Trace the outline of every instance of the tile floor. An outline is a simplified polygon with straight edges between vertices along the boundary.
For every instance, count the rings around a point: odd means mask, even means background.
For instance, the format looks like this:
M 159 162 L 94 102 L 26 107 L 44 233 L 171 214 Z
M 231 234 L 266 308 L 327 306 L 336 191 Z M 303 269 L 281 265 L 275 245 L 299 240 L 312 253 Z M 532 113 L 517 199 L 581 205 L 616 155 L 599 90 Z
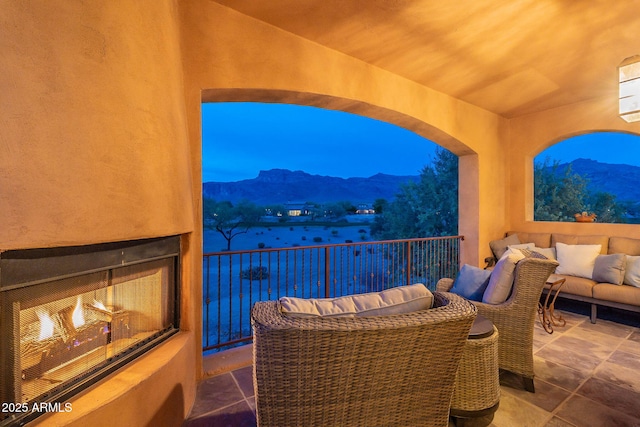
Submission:
M 521 381 L 507 373 L 501 373 L 501 405 L 492 420 L 477 420 L 477 424 L 497 427 L 532 426 L 563 427 L 640 426 L 640 314 L 600 308 L 599 318 L 596 324 L 590 324 L 587 305 L 558 302 L 558 306 L 567 322 L 565 327 L 556 327 L 554 334 L 547 334 L 537 322 L 535 331 L 534 342 L 536 394 L 524 391 Z M 216 426 L 256 426 L 252 378 L 252 367 L 249 365 L 205 379 L 199 384 L 196 402 L 183 427 Z

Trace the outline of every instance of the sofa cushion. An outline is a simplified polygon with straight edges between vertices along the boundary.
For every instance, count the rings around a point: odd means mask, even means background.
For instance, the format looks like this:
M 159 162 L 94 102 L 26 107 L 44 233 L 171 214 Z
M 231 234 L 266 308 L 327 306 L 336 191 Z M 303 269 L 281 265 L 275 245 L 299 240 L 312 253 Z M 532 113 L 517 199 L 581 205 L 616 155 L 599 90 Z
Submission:
M 566 278 L 565 282 L 560 289 L 560 296 L 564 293 L 587 297 L 593 297 L 593 289 L 596 284 L 596 282 L 591 279 L 588 279 L 574 276 L 556 275 L 552 275 L 548 280 L 548 284 L 552 279 L 556 280 L 559 278 Z M 549 288 L 549 285 L 545 285 L 546 288 Z
M 489 242 L 489 245 L 496 259 L 500 259 L 506 251 L 509 245 L 513 245 L 521 243 L 517 235 L 513 234 L 502 239 Z
M 377 316 L 407 313 L 431 308 L 433 304 L 433 294 L 421 283 L 408 286 L 402 286 L 382 291 L 334 298 L 324 298 L 310 299 L 291 297 L 282 297 L 279 301 L 281 311 L 288 315 L 298 317 L 342 317 Z
M 621 253 L 628 255 L 640 256 L 640 239 L 635 239 L 624 237 L 611 237 L 609 241 L 609 248 L 608 250 L 610 254 Z
M 473 301 L 481 301 L 486 288 L 489 282 L 489 278 L 491 274 L 491 270 L 485 270 L 471 265 L 465 264 L 461 269 L 456 278 L 450 291 L 451 292 Z
M 596 284 L 593 289 L 593 297 L 602 300 L 610 301 L 625 304 L 640 306 L 640 288 L 629 286 L 621 286 L 610 284 Z
M 640 287 L 640 256 L 626 256 L 626 264 L 625 275 L 623 283 L 629 285 L 636 287 Z
M 500 304 L 506 301 L 510 294 L 514 279 L 514 272 L 517 262 L 526 257 L 521 252 L 516 250 L 512 253 L 500 259 L 492 271 L 487 287 L 482 297 L 482 302 L 489 304 Z
M 626 256 L 623 254 L 613 254 L 609 255 L 598 255 L 595 261 L 593 273 L 593 280 L 600 283 L 607 283 L 621 285 L 625 277 L 625 272 Z
M 557 247 L 557 243 L 563 243 L 567 245 L 601 245 L 601 254 L 607 254 L 608 252 L 609 237 L 601 235 L 579 235 L 559 234 L 555 233 L 551 235 L 552 246 Z
M 592 279 L 596 257 L 600 254 L 602 248 L 600 244 L 592 245 L 572 245 L 556 242 L 557 261 L 560 263 L 556 270 L 556 274 L 570 275 Z
M 545 248 L 551 247 L 551 233 L 534 233 L 520 232 L 510 231 L 506 234 L 509 235 L 517 234 L 520 241 L 525 242 L 533 242 L 536 247 L 540 247 Z

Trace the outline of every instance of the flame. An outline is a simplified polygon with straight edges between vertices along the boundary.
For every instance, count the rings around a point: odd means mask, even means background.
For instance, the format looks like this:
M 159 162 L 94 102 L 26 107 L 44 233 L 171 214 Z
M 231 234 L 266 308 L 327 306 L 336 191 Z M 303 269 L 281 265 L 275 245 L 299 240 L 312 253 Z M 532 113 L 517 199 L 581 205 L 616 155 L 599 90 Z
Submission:
M 54 323 L 50 316 L 48 312 L 43 309 L 37 309 L 36 313 L 39 318 L 40 322 L 40 328 L 39 339 L 40 341 L 49 338 L 53 336 L 54 332 Z
M 110 310 L 108 310 L 102 302 L 94 299 L 93 304 L 91 304 L 95 307 L 104 311 L 108 311 L 110 312 Z
M 80 296 L 78 296 L 77 301 L 77 303 L 73 312 L 72 317 L 73 327 L 77 328 L 85 324 L 84 311 L 82 307 L 82 300 Z

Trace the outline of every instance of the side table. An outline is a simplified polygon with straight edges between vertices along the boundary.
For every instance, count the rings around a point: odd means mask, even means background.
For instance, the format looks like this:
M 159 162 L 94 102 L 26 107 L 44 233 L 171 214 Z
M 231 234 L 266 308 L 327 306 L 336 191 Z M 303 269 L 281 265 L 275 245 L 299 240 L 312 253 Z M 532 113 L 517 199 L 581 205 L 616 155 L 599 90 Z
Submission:
M 551 275 L 547 281 L 549 287 L 546 291 L 546 296 L 544 304 L 539 302 L 538 307 L 538 312 L 541 323 L 547 333 L 552 334 L 554 330 L 553 326 L 565 326 L 566 322 L 563 318 L 561 314 L 555 315 L 555 301 L 562 287 L 566 280 L 565 278 L 559 278 L 553 275 Z
M 472 326 L 456 376 L 450 414 L 454 419 L 457 426 L 464 426 L 466 419 L 493 416 L 499 405 L 500 395 L 498 350 L 498 331 L 491 321 L 482 315 L 478 315 Z

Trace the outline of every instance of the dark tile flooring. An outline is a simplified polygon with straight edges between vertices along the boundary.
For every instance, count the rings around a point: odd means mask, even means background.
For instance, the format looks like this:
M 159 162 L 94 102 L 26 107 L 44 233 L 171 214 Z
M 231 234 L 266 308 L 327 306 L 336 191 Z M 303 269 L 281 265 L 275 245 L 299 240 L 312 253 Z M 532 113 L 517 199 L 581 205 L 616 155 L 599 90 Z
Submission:
M 640 426 L 640 315 L 628 312 L 600 309 L 598 323 L 591 324 L 588 317 L 588 307 L 572 304 L 565 307 L 559 304 L 560 311 L 567 322 L 565 327 L 556 327 L 554 334 L 547 334 L 538 322 L 535 329 L 534 344 L 536 393 L 528 393 L 522 387 L 521 380 L 508 373 L 501 373 L 501 405 L 492 420 L 478 420 L 477 424 L 498 427 L 530 426 L 565 427 Z M 198 386 L 197 399 L 189 417 L 184 423 L 184 427 L 211 426 L 256 426 L 255 405 L 252 378 L 252 369 L 250 365 L 204 379 Z

